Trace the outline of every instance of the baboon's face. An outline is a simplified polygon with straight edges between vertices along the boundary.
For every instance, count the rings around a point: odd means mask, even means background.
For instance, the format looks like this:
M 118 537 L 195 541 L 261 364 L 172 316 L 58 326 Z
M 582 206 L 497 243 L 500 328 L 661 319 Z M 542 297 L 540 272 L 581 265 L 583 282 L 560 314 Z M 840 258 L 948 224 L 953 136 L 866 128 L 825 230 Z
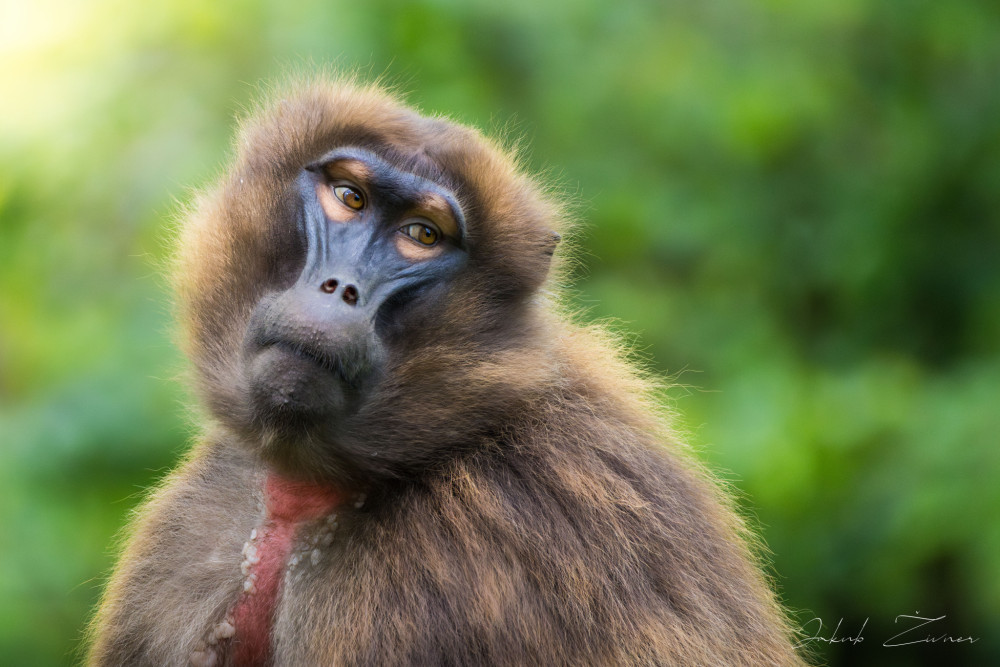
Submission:
M 294 187 L 300 200 L 295 226 L 303 253 L 297 263 L 298 277 L 287 289 L 267 293 L 255 307 L 245 333 L 243 362 L 254 413 L 261 423 L 280 433 L 299 434 L 316 426 L 341 423 L 358 413 L 377 391 L 394 356 L 415 353 L 412 338 L 421 336 L 414 326 L 429 317 L 442 316 L 442 299 L 467 259 L 465 217 L 454 193 L 440 184 L 393 165 L 372 152 L 358 148 L 340 148 L 304 168 Z
M 411 476 L 471 446 L 542 384 L 550 369 L 524 350 L 545 340 L 536 326 L 536 294 L 546 277 L 556 241 L 557 208 L 504 152 L 476 132 L 447 121 L 419 116 L 378 92 L 319 88 L 280 102 L 243 130 L 234 167 L 216 191 L 203 198 L 183 231 L 178 276 L 189 352 L 198 371 L 199 388 L 215 419 L 268 462 L 290 473 L 349 483 Z

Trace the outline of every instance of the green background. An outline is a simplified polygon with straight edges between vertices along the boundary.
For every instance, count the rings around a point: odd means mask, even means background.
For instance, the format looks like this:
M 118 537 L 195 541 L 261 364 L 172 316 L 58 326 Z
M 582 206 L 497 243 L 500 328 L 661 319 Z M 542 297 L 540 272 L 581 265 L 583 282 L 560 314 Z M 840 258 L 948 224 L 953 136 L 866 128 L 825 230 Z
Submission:
M 817 658 L 832 664 L 1000 664 L 1000 24 L 996 2 L 808 0 L 413 2 L 14 2 L 3 1 L 0 26 L 0 663 L 15 665 L 69 664 L 111 561 L 113 537 L 146 486 L 175 464 L 191 436 L 162 270 L 178 209 L 226 163 L 235 118 L 265 83 L 331 63 L 397 81 L 415 106 L 525 140 L 527 163 L 575 201 L 583 225 L 571 299 L 592 318 L 612 317 L 644 363 L 676 384 L 666 395 L 692 445 L 734 488 L 771 549 L 775 581 L 800 626 L 816 616 L 850 636 L 868 619 L 861 645 L 816 645 Z M 892 619 L 917 612 L 942 619 L 931 635 L 977 636 L 976 644 L 881 647 L 900 627 Z

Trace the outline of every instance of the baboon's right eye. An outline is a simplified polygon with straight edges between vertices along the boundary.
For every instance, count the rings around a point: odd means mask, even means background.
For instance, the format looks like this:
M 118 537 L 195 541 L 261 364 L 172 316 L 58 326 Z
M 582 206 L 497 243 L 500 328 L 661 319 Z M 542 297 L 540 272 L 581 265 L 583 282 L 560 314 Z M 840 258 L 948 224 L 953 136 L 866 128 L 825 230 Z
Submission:
M 357 189 L 347 186 L 335 186 L 333 189 L 335 196 L 351 209 L 358 210 L 362 209 L 365 204 L 363 195 Z

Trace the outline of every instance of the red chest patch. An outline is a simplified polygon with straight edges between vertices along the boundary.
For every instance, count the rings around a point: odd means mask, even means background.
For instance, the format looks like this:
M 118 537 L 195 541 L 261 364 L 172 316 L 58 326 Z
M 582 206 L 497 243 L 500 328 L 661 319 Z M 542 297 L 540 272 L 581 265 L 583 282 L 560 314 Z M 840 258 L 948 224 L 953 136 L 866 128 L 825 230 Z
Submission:
M 251 539 L 244 548 L 241 568 L 244 574 L 244 590 L 229 613 L 234 634 L 231 646 L 232 664 L 245 667 L 269 664 L 272 652 L 271 635 L 276 607 L 281 594 L 283 576 L 298 529 L 303 522 L 313 520 L 328 514 L 345 501 L 345 496 L 328 487 L 310 483 L 293 481 L 271 474 L 266 480 L 264 488 L 266 516 L 263 522 L 251 535 Z

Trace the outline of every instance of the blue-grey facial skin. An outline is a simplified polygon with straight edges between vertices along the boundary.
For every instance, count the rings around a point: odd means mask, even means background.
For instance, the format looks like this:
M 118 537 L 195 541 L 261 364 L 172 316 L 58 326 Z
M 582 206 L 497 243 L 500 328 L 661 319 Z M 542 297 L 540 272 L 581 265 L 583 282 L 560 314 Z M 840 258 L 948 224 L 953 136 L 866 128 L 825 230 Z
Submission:
M 392 165 L 370 152 L 357 147 L 335 150 L 302 170 L 295 185 L 300 201 L 298 229 L 305 255 L 297 280 L 287 289 L 266 294 L 254 309 L 245 337 L 244 358 L 246 375 L 258 414 L 279 424 L 328 419 L 355 411 L 379 378 L 395 338 L 404 334 L 399 322 L 411 305 L 430 308 L 467 261 L 465 218 L 454 194 L 442 185 Z M 425 247 L 404 232 L 408 225 L 427 225 L 437 233 L 437 242 Z M 363 197 L 362 207 L 354 209 L 332 194 L 334 187 L 349 187 Z M 427 200 L 444 210 L 445 225 L 420 214 Z M 331 172 L 339 164 L 354 165 L 355 178 L 344 177 L 342 172 Z

